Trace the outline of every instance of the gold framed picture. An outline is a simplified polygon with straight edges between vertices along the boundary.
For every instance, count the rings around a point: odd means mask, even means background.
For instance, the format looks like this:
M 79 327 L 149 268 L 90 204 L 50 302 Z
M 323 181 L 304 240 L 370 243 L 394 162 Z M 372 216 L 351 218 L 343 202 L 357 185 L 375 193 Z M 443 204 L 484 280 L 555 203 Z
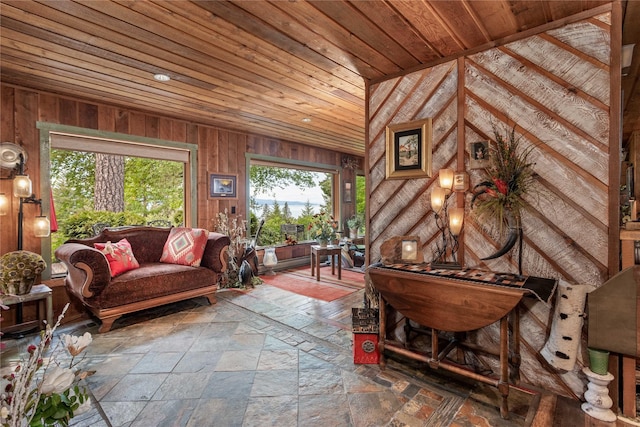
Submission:
M 386 179 L 421 178 L 430 177 L 432 172 L 431 166 L 432 126 L 432 118 L 419 120 L 400 124 L 394 124 L 386 126 Z

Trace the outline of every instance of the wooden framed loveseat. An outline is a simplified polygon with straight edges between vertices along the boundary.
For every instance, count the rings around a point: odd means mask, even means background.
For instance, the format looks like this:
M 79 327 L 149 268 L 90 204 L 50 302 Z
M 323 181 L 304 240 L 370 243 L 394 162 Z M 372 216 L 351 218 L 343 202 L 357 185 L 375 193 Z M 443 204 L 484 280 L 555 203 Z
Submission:
M 212 305 L 216 302 L 216 292 L 226 266 L 226 253 L 230 240 L 228 236 L 199 229 L 136 226 L 120 230 L 104 230 L 93 238 L 69 240 L 55 250 L 56 257 L 67 266 L 68 273 L 65 279 L 65 287 L 72 298 L 76 298 L 95 316 L 102 321 L 99 332 L 106 332 L 110 330 L 115 320 L 125 314 L 204 295 Z M 189 251 L 190 246 L 204 247 L 200 258 Z M 114 259 L 124 262 L 129 269 L 118 271 Z

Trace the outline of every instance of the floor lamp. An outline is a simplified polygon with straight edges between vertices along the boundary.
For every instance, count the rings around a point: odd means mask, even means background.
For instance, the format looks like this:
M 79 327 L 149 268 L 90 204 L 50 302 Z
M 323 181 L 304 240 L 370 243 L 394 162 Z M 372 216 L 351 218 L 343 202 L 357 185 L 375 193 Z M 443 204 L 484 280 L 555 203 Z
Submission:
M 21 151 L 18 155 L 18 162 L 12 170 L 8 179 L 13 179 L 13 195 L 19 199 L 17 239 L 17 250 L 23 250 L 24 216 L 24 204 L 31 204 L 39 205 L 41 214 L 34 218 L 33 229 L 36 237 L 48 237 L 50 233 L 50 223 L 48 218 L 42 214 L 42 200 L 35 197 L 32 191 L 32 183 L 28 175 L 24 174 L 24 168 L 25 160 L 24 155 Z M 4 193 L 0 193 L 0 215 L 8 215 L 9 200 Z M 23 322 L 22 302 L 16 305 L 16 324 L 18 325 Z

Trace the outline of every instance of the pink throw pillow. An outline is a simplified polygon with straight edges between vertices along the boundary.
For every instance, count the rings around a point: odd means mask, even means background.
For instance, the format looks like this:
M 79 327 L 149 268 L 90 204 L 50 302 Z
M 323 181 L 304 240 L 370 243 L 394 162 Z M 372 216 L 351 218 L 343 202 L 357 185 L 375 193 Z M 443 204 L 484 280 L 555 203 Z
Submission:
M 170 233 L 165 243 L 160 262 L 199 267 L 201 262 L 208 239 L 209 231 L 205 229 L 180 227 L 176 227 L 171 229 Z
M 114 244 L 109 241 L 105 243 L 95 243 L 94 247 L 102 252 L 106 257 L 110 266 L 111 277 L 115 277 L 127 271 L 139 268 L 139 264 L 133 254 L 131 246 L 127 239 L 123 239 Z

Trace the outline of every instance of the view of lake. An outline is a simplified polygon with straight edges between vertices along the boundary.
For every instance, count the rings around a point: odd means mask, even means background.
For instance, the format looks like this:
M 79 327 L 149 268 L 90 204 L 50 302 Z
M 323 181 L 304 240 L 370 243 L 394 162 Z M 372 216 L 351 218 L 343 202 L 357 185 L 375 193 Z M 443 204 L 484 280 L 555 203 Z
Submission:
M 304 209 L 307 202 L 303 202 L 294 200 L 277 200 L 281 210 L 284 208 L 285 201 L 287 203 L 292 215 L 295 218 L 299 217 Z M 270 207 L 274 204 L 275 199 L 260 198 L 255 200 L 260 206 L 269 205 Z M 319 213 L 322 204 L 316 203 L 311 203 L 314 213 Z M 262 210 L 258 212 L 255 213 L 259 216 L 262 214 Z
M 307 202 L 310 203 L 315 213 L 320 213 L 320 207 L 324 205 L 324 201 L 321 188 L 317 185 L 311 188 L 299 188 L 293 185 L 289 185 L 283 188 L 273 188 L 272 191 L 253 194 L 252 195 L 260 206 L 269 205 L 271 207 L 276 199 L 282 210 L 286 201 L 294 219 L 300 216 Z M 256 213 L 258 217 L 262 215 L 262 208 Z

